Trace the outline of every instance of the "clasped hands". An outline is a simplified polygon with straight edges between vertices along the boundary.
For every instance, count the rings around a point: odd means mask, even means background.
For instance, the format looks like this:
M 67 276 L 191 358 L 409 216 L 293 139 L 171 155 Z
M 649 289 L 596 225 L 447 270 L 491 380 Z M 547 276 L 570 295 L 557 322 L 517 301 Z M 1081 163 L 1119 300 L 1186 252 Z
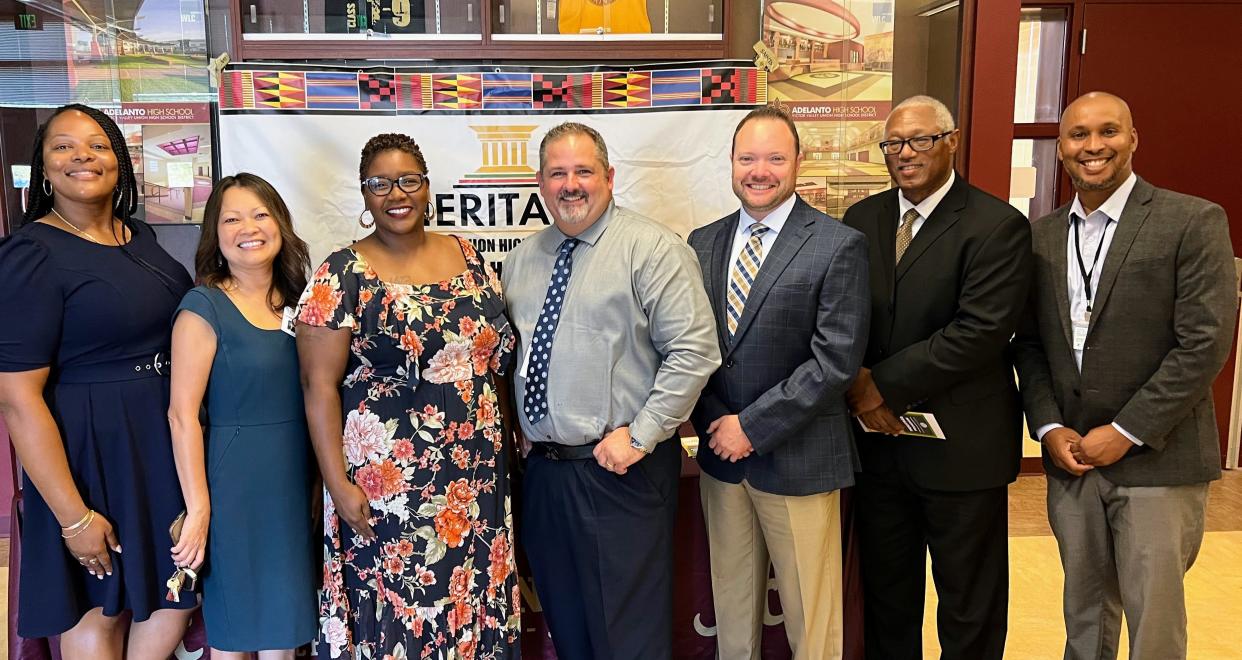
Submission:
M 1054 464 L 1076 476 L 1081 476 L 1091 469 L 1110 465 L 1121 459 L 1134 444 L 1111 424 L 1106 424 L 1091 429 L 1086 436 L 1082 436 L 1072 429 L 1064 427 L 1055 428 L 1045 433 L 1042 440 Z
M 711 422 L 706 430 L 710 437 L 709 447 L 720 459 L 732 462 L 748 457 L 754 450 L 749 438 L 741 426 L 737 415 L 724 415 Z
M 860 369 L 859 374 L 846 393 L 846 400 L 852 415 L 856 416 L 868 428 L 881 433 L 895 436 L 907 432 L 897 415 L 887 406 L 872 377 L 871 370 L 864 367 Z

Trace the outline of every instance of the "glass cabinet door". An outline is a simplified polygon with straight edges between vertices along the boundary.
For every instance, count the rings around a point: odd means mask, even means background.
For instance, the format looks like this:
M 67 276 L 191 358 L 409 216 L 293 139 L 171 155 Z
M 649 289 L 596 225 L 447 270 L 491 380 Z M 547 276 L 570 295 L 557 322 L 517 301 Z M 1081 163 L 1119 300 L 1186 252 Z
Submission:
M 494 4 L 492 32 L 497 40 L 541 38 L 556 40 L 664 40 L 720 38 L 723 28 L 722 0 L 492 0 Z
M 480 0 L 241 0 L 241 17 L 242 31 L 246 39 L 307 39 L 365 37 L 385 37 L 415 39 L 432 39 L 440 35 L 450 35 L 455 38 L 481 35 Z

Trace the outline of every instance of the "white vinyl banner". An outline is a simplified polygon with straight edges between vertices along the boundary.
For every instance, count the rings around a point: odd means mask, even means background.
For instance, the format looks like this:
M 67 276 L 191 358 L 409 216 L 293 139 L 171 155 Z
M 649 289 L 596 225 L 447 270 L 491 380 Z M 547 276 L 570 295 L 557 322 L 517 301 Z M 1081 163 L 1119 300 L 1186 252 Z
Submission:
M 358 170 L 361 150 L 369 138 L 382 132 L 408 133 L 419 144 L 427 162 L 435 218 L 429 221 L 429 229 L 466 236 L 497 263 L 523 237 L 552 224 L 537 187 L 538 145 L 548 129 L 564 121 L 582 122 L 600 131 L 608 144 L 611 164 L 616 170 L 614 193 L 617 203 L 662 222 L 684 237 L 693 229 L 734 211 L 739 205 L 731 190 L 729 154 L 734 126 L 756 102 L 713 106 L 699 102 L 699 81 L 692 77 L 694 102 L 666 107 L 600 107 L 593 109 L 514 110 L 511 104 L 500 112 L 437 112 L 435 107 L 415 113 L 365 113 L 355 108 L 314 111 L 246 99 L 251 105 L 241 107 L 242 94 L 222 88 L 220 130 L 221 177 L 244 171 L 266 178 L 280 193 L 290 208 L 298 234 L 309 243 L 316 264 L 331 252 L 370 233 L 358 223 L 364 208 Z M 246 72 L 247 89 L 257 91 L 264 72 Z M 307 93 L 314 92 L 314 80 L 307 80 Z

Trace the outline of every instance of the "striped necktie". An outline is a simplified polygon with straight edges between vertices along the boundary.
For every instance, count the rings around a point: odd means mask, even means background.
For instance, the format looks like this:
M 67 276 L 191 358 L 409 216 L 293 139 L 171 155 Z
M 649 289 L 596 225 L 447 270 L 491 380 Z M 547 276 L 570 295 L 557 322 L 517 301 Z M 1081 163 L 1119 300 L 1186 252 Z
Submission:
M 771 228 L 756 221 L 750 228 L 750 236 L 739 255 L 731 270 L 728 284 L 726 318 L 730 338 L 732 338 L 744 309 L 747 297 L 761 266 L 763 256 L 762 237 Z

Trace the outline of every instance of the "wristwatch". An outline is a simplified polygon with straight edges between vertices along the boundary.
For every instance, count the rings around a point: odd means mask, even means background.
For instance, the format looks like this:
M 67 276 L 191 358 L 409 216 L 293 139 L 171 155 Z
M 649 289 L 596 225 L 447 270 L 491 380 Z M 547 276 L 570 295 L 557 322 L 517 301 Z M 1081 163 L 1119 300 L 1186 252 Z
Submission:
M 633 448 L 638 450 L 646 455 L 651 453 L 649 449 L 645 447 L 643 443 L 635 437 L 631 436 L 630 445 Z

